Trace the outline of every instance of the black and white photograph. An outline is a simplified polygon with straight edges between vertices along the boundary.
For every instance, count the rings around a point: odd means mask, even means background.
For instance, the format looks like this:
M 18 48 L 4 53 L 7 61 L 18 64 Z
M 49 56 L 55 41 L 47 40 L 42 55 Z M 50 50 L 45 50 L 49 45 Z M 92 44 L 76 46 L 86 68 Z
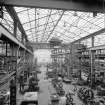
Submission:
M 0 105 L 105 105 L 105 0 L 0 0 Z

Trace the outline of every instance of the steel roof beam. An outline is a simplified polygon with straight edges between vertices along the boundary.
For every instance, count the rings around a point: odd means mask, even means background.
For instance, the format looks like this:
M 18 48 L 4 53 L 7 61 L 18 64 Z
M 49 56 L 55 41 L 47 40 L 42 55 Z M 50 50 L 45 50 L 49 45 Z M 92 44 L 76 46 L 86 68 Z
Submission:
M 24 10 L 22 10 L 16 13 L 22 13 L 27 11 L 27 10 L 31 10 L 33 8 L 29 8 L 27 9 L 27 8 Z
M 100 46 L 96 46 L 88 48 L 88 50 L 98 50 L 105 49 L 105 45 L 98 45 Z
M 29 22 L 31 28 L 30 16 L 29 18 L 29 12 L 27 8 L 27 11 Z M 32 35 L 33 38 L 32 30 L 30 30 L 30 31 Z M 34 37 L 33 40 L 34 42 Z
M 31 29 L 37 28 L 42 26 L 46 24 L 42 24 L 36 27 L 31 28 L 24 31 L 29 31 Z M 55 20 L 48 23 L 48 24 L 52 23 L 58 20 Z
M 50 20 L 52 10 L 51 10 L 48 17 L 47 16 L 46 22 L 44 26 L 44 30 L 43 35 L 41 41 L 42 43 L 46 30 L 49 23 L 49 18 Z
M 20 30 L 23 36 L 24 38 L 25 36 L 26 41 L 27 39 L 28 41 L 27 36 L 23 27 L 18 16 L 17 15 L 17 14 L 13 7 L 9 6 L 5 6 L 5 7 L 10 15 L 13 19 L 15 21 L 17 21 L 19 30 Z
M 39 35 L 38 32 L 43 32 L 43 30 L 39 30 L 41 31 L 37 31 L 38 36 Z M 51 32 L 53 30 L 48 30 L 50 31 L 45 31 L 47 32 Z M 26 34 L 29 35 L 35 34 L 33 33 L 31 34 Z
M 58 20 L 54 26 L 51 32 L 48 36 L 45 41 L 47 41 L 48 40 L 55 29 L 59 22 L 62 18 L 64 14 L 65 11 L 63 11 Z
M 0 38 L 2 35 L 6 36 L 6 37 L 17 45 L 29 52 L 31 54 L 33 54 L 30 50 L 25 47 L 19 40 L 16 40 L 18 39 L 14 37 L 1 23 L 0 25 Z
M 58 31 L 54 31 L 61 34 L 69 39 L 75 39 L 73 37 L 65 35 L 65 33 L 62 33 Z
M 71 44 L 78 43 L 79 42 L 90 38 L 101 34 L 105 32 L 105 28 L 104 28 L 100 30 L 90 34 L 91 35 L 88 35 L 79 39 L 72 42 L 71 43 Z
M 26 7 L 34 7 L 45 8 L 56 9 L 71 10 L 79 11 L 94 12 L 105 12 L 105 9 L 103 7 L 105 3 L 105 1 L 101 0 L 90 0 L 92 1 L 88 0 L 83 1 L 85 0 L 1 0 L 0 2 L 1 2 L 5 5 L 21 6 Z
M 41 17 L 37 19 L 31 20 L 30 22 L 37 21 L 37 20 L 45 18 L 49 16 L 50 15 L 48 15 Z M 56 15 L 58 12 L 51 14 L 52 15 Z M 23 25 L 29 23 L 29 22 L 26 22 L 21 25 Z
M 39 27 L 37 27 L 37 24 L 39 26 L 39 22 L 37 22 L 36 17 L 37 17 L 37 9 L 35 8 L 35 36 L 36 38 L 35 39 L 36 39 L 36 42 L 38 42 L 37 28 L 39 28 Z M 38 15 L 38 17 L 40 16 Z M 36 28 L 37 27 L 37 28 Z
M 77 15 L 78 18 L 82 19 L 91 24 L 100 28 L 103 28 L 101 27 L 96 24 L 95 24 L 92 22 L 84 18 L 80 15 L 80 16 Z M 73 14 L 72 13 L 72 15 L 73 15 Z

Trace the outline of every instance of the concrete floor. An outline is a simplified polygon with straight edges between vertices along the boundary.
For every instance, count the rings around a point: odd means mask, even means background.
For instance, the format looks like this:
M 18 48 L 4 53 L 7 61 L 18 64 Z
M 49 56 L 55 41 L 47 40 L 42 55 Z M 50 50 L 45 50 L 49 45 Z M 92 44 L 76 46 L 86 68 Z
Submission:
M 45 79 L 46 78 L 46 74 L 44 73 L 46 73 L 46 69 L 47 68 L 43 67 L 41 69 L 42 73 L 37 77 L 41 80 L 39 82 L 40 90 L 38 98 L 39 105 L 48 105 L 48 104 L 50 101 L 50 94 L 54 92 L 55 91 L 53 87 L 51 85 L 50 81 Z
M 46 77 L 46 68 L 45 67 L 41 67 L 40 69 L 42 72 L 42 73 L 38 75 L 39 80 L 40 78 L 39 84 L 40 90 L 38 94 L 38 99 L 39 105 L 48 105 L 49 102 L 50 104 L 50 96 L 51 94 L 56 92 L 52 85 L 50 81 L 50 78 L 49 80 L 45 79 Z M 71 91 L 72 93 L 73 89 L 73 85 L 71 85 L 63 83 L 64 89 L 66 92 L 67 93 L 69 91 Z M 74 99 L 74 103 L 76 103 L 76 105 L 83 105 L 81 101 L 78 99 L 77 95 L 76 93 L 74 97 L 73 95 Z M 21 101 L 23 96 L 19 94 L 17 95 L 18 97 L 17 98 L 18 104 L 17 105 L 21 104 L 20 103 L 20 99 Z
M 50 94 L 56 92 L 52 85 L 51 86 L 51 82 L 48 82 L 50 81 L 45 79 L 44 81 L 45 76 L 46 78 L 45 72 L 46 74 L 46 68 L 44 67 L 41 68 L 42 74 L 38 76 L 40 80 L 39 84 L 40 88 L 41 93 L 40 91 L 39 95 L 39 99 L 38 102 L 39 100 L 39 105 L 48 105 L 48 104 L 50 100 Z M 69 91 L 73 92 L 73 90 L 74 86 L 72 85 L 67 84 L 63 83 L 63 86 L 66 93 Z M 77 96 L 77 95 L 76 93 L 73 97 L 74 101 L 75 104 L 76 102 L 76 105 L 83 105 L 83 104 L 79 99 Z

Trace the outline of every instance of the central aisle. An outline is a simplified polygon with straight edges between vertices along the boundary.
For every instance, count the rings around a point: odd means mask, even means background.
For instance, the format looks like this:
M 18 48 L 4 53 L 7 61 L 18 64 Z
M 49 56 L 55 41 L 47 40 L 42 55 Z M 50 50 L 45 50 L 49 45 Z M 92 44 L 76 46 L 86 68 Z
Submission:
M 50 79 L 45 79 L 46 77 L 46 67 L 41 67 L 40 70 L 41 70 L 41 74 L 38 75 L 39 80 L 40 79 L 39 83 L 40 91 L 38 97 L 39 105 L 48 105 L 48 104 L 50 101 L 50 96 L 51 94 L 56 92 L 52 85 L 50 81 Z M 72 85 L 63 83 L 63 87 L 66 93 L 70 91 L 71 92 L 73 93 L 74 86 Z M 79 99 L 76 93 L 73 97 L 74 101 L 75 104 L 78 105 L 83 105 L 83 104 Z
M 50 81 L 44 78 L 46 78 L 46 67 L 41 67 L 40 70 L 41 70 L 41 74 L 38 75 L 39 80 L 40 79 L 39 83 L 40 91 L 38 97 L 38 99 L 39 105 L 48 105 L 48 104 L 50 101 L 50 94 L 55 92 L 54 88 L 52 87 Z

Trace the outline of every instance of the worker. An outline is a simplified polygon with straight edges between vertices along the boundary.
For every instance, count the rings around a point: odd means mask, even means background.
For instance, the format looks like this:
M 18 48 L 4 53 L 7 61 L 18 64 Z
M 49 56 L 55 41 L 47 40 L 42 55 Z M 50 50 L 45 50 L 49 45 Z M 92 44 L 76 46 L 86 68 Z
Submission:
M 27 73 L 28 78 L 29 78 L 30 72 L 30 68 L 28 68 Z
M 69 92 L 66 94 L 66 105 L 72 105 L 73 103 L 73 96 L 72 98 L 73 93 Z
M 65 95 L 64 95 L 60 97 L 59 101 L 59 105 L 66 105 L 66 99 L 67 99 Z
M 48 63 L 46 67 L 47 69 L 47 73 L 48 71 Z
M 74 84 L 74 88 L 73 89 L 75 95 L 77 92 L 77 86 L 78 85 Z
M 19 78 L 20 90 L 21 93 L 24 89 L 24 75 L 22 73 Z
M 35 79 L 34 75 L 31 75 L 29 78 L 29 82 L 28 80 L 29 84 L 29 90 L 32 91 L 34 90 L 36 80 Z
M 61 80 L 58 84 L 60 89 L 64 88 L 63 87 L 62 81 Z

